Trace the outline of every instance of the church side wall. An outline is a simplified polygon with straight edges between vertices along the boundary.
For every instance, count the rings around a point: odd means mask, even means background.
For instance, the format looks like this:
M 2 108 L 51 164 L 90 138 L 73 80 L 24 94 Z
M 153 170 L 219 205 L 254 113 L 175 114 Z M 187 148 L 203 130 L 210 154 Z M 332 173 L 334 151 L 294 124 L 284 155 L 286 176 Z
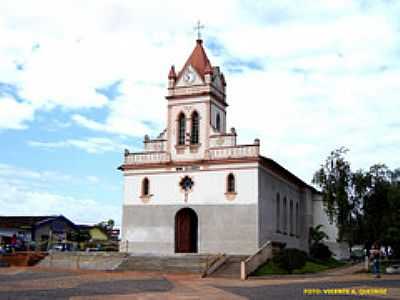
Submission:
M 343 242 L 339 243 L 337 241 L 338 233 L 338 229 L 335 223 L 331 223 L 327 214 L 324 207 L 321 195 L 315 195 L 313 201 L 313 226 L 322 225 L 324 226 L 320 229 L 328 235 L 328 239 L 323 242 L 330 248 L 330 249 L 334 254 L 337 259 L 345 259 L 349 258 L 349 248 L 348 244 Z
M 122 235 L 121 252 L 171 254 L 175 252 L 175 215 L 181 208 L 190 207 L 195 211 L 198 217 L 198 247 L 199 253 L 251 254 L 258 249 L 257 238 L 257 226 L 258 222 L 257 207 L 258 186 L 257 181 L 257 169 L 255 164 L 244 166 L 218 166 L 219 169 L 210 170 L 204 169 L 181 172 L 149 172 L 138 174 L 127 174 L 124 178 L 124 202 L 122 224 Z M 179 185 L 180 179 L 188 175 L 195 183 L 185 202 L 185 194 Z M 233 173 L 235 177 L 237 195 L 226 195 L 226 179 L 229 173 Z M 141 190 L 141 183 L 144 177 L 149 179 L 151 196 L 148 202 L 144 202 L 140 196 Z
M 303 250 L 308 251 L 302 242 L 306 238 L 301 228 L 302 224 L 301 219 L 303 214 L 302 205 L 304 196 L 301 190 L 297 186 L 285 181 L 262 167 L 259 167 L 259 237 L 259 246 L 261 246 L 268 241 L 278 241 L 286 243 L 286 248 L 299 248 Z M 287 201 L 286 210 L 286 228 L 287 234 L 283 234 L 283 200 L 286 196 Z M 277 192 L 280 196 L 280 233 L 278 233 L 277 222 Z M 290 235 L 290 201 L 293 200 L 293 235 Z M 299 219 L 296 223 L 295 211 L 296 203 L 299 204 Z M 295 227 L 299 225 L 299 229 Z M 294 234 L 298 232 L 298 236 Z

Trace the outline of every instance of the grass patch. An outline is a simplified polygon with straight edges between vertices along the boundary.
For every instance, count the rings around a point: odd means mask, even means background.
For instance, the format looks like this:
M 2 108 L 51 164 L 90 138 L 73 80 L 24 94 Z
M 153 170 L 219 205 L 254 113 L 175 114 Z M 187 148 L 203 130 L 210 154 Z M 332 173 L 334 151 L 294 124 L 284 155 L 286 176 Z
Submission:
M 327 261 L 323 261 L 313 260 L 308 259 L 306 263 L 302 268 L 294 270 L 292 274 L 305 274 L 316 273 L 337 267 L 344 266 L 346 263 L 338 261 L 332 258 Z M 271 260 L 265 264 L 258 269 L 257 270 L 254 275 L 258 276 L 267 275 L 275 275 L 290 274 L 286 270 L 282 269 Z
M 288 274 L 287 271 L 281 268 L 277 265 L 271 260 L 269 261 L 256 270 L 255 274 L 256 276 L 267 275 L 284 274 Z

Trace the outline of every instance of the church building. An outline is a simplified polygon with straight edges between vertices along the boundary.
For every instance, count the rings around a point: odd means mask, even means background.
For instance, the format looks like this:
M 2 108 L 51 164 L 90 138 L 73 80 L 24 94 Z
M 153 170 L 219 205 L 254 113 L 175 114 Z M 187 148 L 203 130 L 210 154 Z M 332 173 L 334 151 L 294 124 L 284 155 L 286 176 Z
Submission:
M 282 241 L 288 246 L 308 251 L 308 233 L 311 226 L 322 224 L 330 237 L 328 244 L 335 252 L 337 231 L 335 226 L 329 224 L 319 192 L 273 160 L 260 154 L 260 139 L 255 139 L 248 144 L 238 145 L 236 128 L 227 128 L 227 82 L 220 68 L 212 65 L 204 49 L 202 39 L 197 39 L 194 49 L 182 68 L 176 71 L 173 65 L 169 71 L 166 101 L 167 113 L 166 129 L 155 138 L 144 136 L 144 151 L 133 153 L 126 150 L 123 163 L 119 169 L 123 172 L 124 180 L 121 251 L 136 253 L 170 254 L 179 253 L 207 253 L 252 254 L 268 241 Z

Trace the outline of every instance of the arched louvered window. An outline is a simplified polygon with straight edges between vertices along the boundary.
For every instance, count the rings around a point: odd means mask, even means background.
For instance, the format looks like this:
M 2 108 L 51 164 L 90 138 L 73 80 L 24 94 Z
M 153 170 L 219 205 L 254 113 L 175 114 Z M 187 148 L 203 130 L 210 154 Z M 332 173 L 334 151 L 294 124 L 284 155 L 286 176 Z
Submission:
M 283 233 L 286 234 L 287 234 L 287 201 L 286 197 L 284 197 L 283 202 Z
M 295 232 L 296 236 L 299 237 L 299 231 L 300 233 L 299 228 L 299 205 L 297 201 L 296 206 L 296 212 L 295 214 L 296 218 L 295 227 L 296 225 Z
M 289 217 L 289 231 L 290 235 L 293 235 L 294 231 L 293 233 L 293 200 L 290 200 L 290 204 Z
M 149 191 L 150 187 L 149 184 L 149 180 L 147 177 L 143 179 L 142 184 L 142 196 L 147 196 L 149 195 Z
M 181 113 L 178 118 L 178 145 L 184 145 L 185 143 L 186 122 L 185 114 Z
M 280 217 L 281 219 L 280 212 L 280 195 L 281 194 L 277 193 L 276 198 L 276 231 L 279 232 L 280 232 Z
M 217 131 L 220 131 L 221 129 L 221 124 L 220 115 L 221 114 L 217 113 L 216 118 L 216 127 Z
M 199 116 L 197 112 L 195 111 L 194 111 L 191 118 L 191 144 L 198 144 L 199 142 Z
M 232 193 L 236 192 L 235 179 L 234 175 L 231 172 L 227 177 L 227 191 L 228 193 Z

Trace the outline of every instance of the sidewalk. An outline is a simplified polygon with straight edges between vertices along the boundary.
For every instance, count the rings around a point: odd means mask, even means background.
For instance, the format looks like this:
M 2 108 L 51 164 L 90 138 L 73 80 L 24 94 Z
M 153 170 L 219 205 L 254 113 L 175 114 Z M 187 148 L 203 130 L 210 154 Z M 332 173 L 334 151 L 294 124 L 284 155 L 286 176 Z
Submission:
M 268 279 L 299 279 L 319 277 L 336 276 L 350 275 L 353 274 L 358 273 L 364 269 L 364 263 L 359 263 L 352 265 L 348 265 L 331 269 L 316 273 L 302 274 L 296 274 L 274 275 L 254 276 L 250 276 L 247 278 L 251 280 Z

